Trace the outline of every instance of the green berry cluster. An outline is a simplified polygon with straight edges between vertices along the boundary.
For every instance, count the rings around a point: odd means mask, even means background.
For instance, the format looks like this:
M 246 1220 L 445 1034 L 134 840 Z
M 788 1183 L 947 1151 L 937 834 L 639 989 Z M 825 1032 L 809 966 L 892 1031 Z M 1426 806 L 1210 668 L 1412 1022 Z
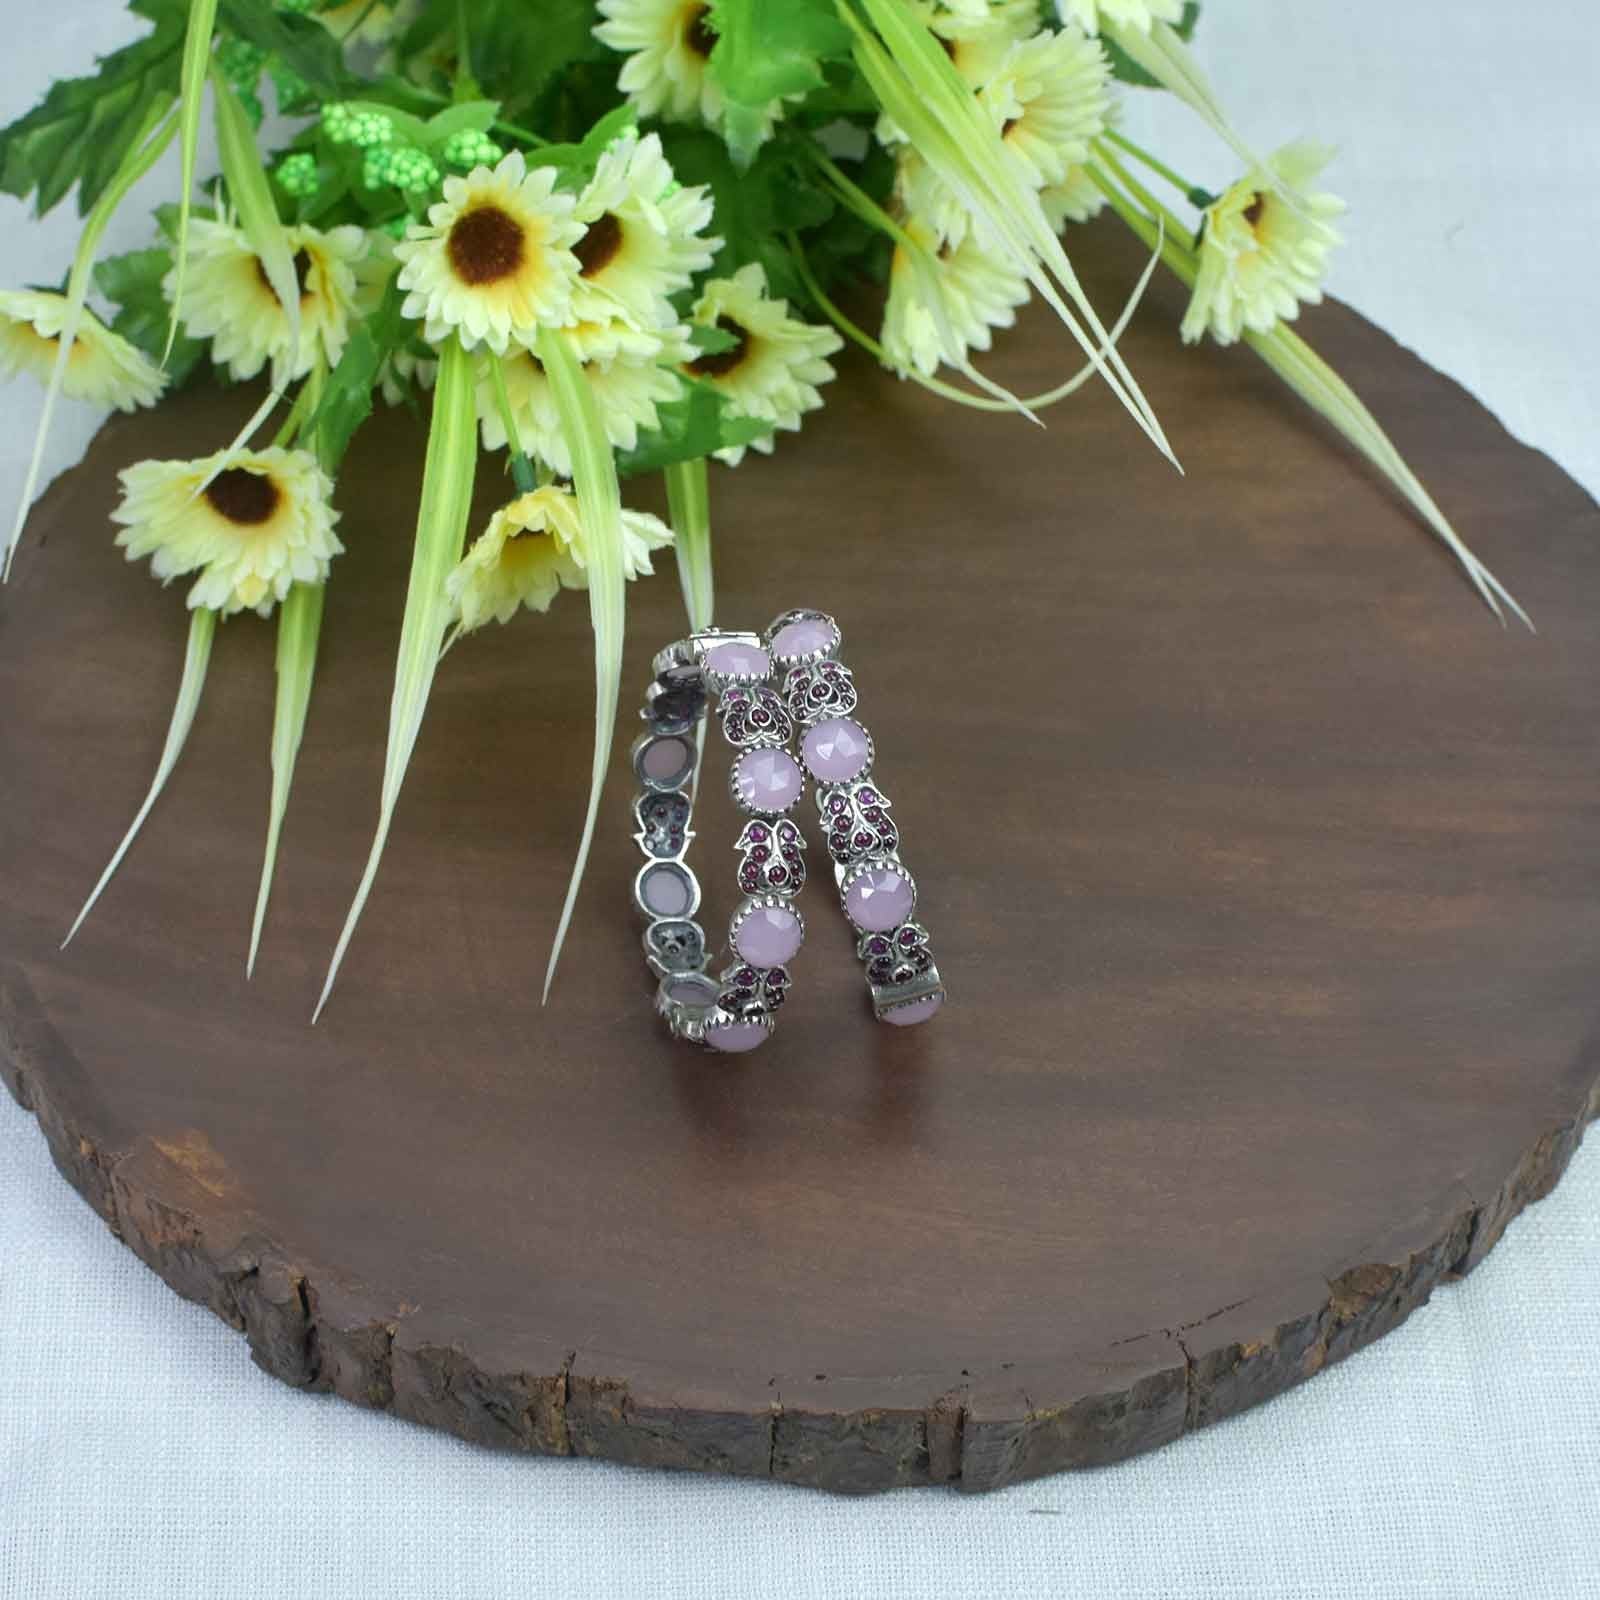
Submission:
M 493 166 L 499 162 L 505 151 L 484 132 L 473 129 L 463 129 L 452 135 L 445 142 L 442 152 L 444 160 L 450 165 L 465 169 L 481 165 Z
M 224 75 L 235 90 L 242 93 L 253 89 L 266 62 L 267 52 L 250 41 L 235 38 L 225 41 L 218 53 L 218 60 Z
M 440 180 L 440 170 L 424 151 L 410 146 L 392 147 L 378 146 L 367 149 L 363 165 L 363 184 L 369 191 L 390 186 L 406 194 L 420 194 L 431 190 Z
M 268 70 L 275 88 L 278 110 L 285 115 L 297 115 L 310 111 L 316 102 L 315 93 L 307 82 L 297 71 L 281 60 L 274 59 L 269 63 Z
M 320 181 L 316 160 L 312 153 L 304 151 L 287 155 L 277 168 L 275 176 L 285 192 L 294 198 L 310 198 L 318 192 Z
M 369 110 L 356 110 L 343 102 L 334 102 L 323 106 L 321 118 L 323 131 L 333 144 L 351 144 L 370 153 L 391 143 L 394 136 L 394 125 L 391 118 L 381 112 Z

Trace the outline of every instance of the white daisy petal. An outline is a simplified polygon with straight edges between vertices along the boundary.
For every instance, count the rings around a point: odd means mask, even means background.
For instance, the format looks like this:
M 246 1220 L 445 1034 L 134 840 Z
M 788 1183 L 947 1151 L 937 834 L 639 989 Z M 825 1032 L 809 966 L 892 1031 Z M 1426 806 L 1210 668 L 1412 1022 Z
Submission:
M 823 403 L 817 386 L 832 379 L 835 371 L 826 358 L 841 348 L 842 340 L 833 329 L 810 324 L 790 316 L 786 301 L 768 298 L 765 272 L 758 263 L 749 263 L 731 277 L 706 281 L 690 319 L 697 325 L 718 328 L 736 341 L 730 349 L 699 355 L 687 364 L 687 371 L 716 387 L 729 399 L 736 414 L 772 422 L 777 429 L 797 430 L 802 415 Z M 736 465 L 745 453 L 743 445 L 718 452 L 719 458 Z M 774 444 L 770 435 L 756 440 L 754 448 L 769 453 Z
M 77 327 L 61 392 L 66 396 L 125 411 L 153 405 L 165 389 L 167 378 L 143 353 L 84 309 Z M 28 372 L 48 387 L 56 364 L 60 334 L 67 318 L 68 302 L 63 295 L 33 291 L 0 291 L 0 375 Z
M 1295 319 L 1300 303 L 1319 303 L 1328 252 L 1342 240 L 1330 221 L 1345 211 L 1344 203 L 1334 195 L 1309 190 L 1333 153 L 1324 146 L 1298 141 L 1268 158 L 1269 170 L 1257 169 L 1231 186 L 1205 214 L 1197 281 L 1181 330 L 1184 340 L 1193 344 L 1209 332 L 1221 344 L 1235 343 L 1246 329 L 1268 333 L 1278 321 Z
M 1063 21 L 1075 22 L 1090 33 L 1098 33 L 1102 23 L 1131 27 L 1147 33 L 1154 22 L 1175 24 L 1183 20 L 1183 0 L 1058 0 L 1058 8 Z
M 151 557 L 153 574 L 164 581 L 197 573 L 187 604 L 229 614 L 250 608 L 265 616 L 286 596 L 292 581 L 324 582 L 332 559 L 344 549 L 333 528 L 339 515 L 331 506 L 332 484 L 309 453 L 275 447 L 233 455 L 227 468 L 213 476 L 220 457 L 189 461 L 142 461 L 121 472 L 122 499 L 111 518 L 122 527 L 116 539 L 131 561 Z
M 1074 26 L 1057 31 L 1043 31 L 1012 46 L 977 96 L 1034 187 L 1061 182 L 1070 168 L 1088 156 L 1090 141 L 1104 129 L 1110 100 L 1110 66 L 1102 46 Z

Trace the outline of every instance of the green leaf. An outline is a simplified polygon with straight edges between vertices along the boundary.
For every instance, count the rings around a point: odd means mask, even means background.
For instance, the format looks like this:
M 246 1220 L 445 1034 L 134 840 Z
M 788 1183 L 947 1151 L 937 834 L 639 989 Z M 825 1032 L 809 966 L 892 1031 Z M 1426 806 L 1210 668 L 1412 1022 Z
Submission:
M 406 295 L 398 287 L 398 275 L 391 280 L 378 309 L 355 325 L 340 360 L 330 375 L 318 407 L 305 428 L 305 437 L 314 442 L 318 458 L 325 472 L 335 473 L 354 434 L 371 413 L 373 390 L 385 360 L 408 341 L 410 326 L 400 312 Z
M 453 337 L 442 347 L 419 506 L 415 544 L 397 660 L 378 822 L 369 857 L 335 950 L 313 1020 L 325 1007 L 378 872 L 404 778 L 421 727 L 449 615 L 444 581 L 462 555 L 477 463 L 476 362 Z
M 1118 41 L 1103 30 L 1100 36 L 1100 41 L 1109 58 L 1113 74 L 1119 80 L 1134 86 L 1153 88 L 1163 87 L 1160 80 L 1139 64 Z M 1192 38 L 1197 26 L 1201 8 L 1199 0 L 1186 0 L 1182 17 L 1173 29 L 1184 41 Z
M 722 89 L 726 102 L 723 130 L 737 163 L 747 167 L 760 144 L 766 110 L 776 98 L 790 94 L 804 95 L 825 84 L 824 62 L 850 55 L 850 33 L 838 20 L 830 0 L 712 0 L 709 20 L 718 37 L 708 62 L 711 79 Z
M 620 686 L 625 624 L 626 583 L 620 489 L 615 460 L 594 393 L 575 355 L 557 328 L 541 328 L 535 349 L 549 379 L 553 399 L 572 457 L 572 480 L 585 536 L 585 565 L 594 638 L 596 682 L 595 732 L 590 791 L 584 824 L 546 972 L 543 998 L 547 1001 L 590 852 L 613 740 Z
M 641 434 L 634 449 L 618 457 L 618 473 L 624 477 L 635 476 L 713 454 L 718 450 L 751 443 L 772 433 L 772 422 L 738 415 L 719 391 L 704 381 L 685 378 L 679 398 L 658 405 L 658 428 Z
M 252 976 L 270 898 L 281 832 L 310 701 L 325 597 L 324 584 L 294 583 L 279 610 L 276 656 L 276 694 L 270 756 L 272 776 L 267 836 L 247 960 L 247 977 Z
M 460 103 L 440 112 L 428 120 L 421 130 L 421 137 L 417 142 L 430 151 L 441 147 L 455 134 L 466 131 L 488 132 L 499 114 L 499 103 L 490 99 Z
M 186 11 L 183 0 L 135 0 L 129 9 L 156 24 L 149 35 L 101 59 L 94 76 L 56 81 L 38 106 L 0 131 L 0 189 L 23 198 L 34 194 L 37 214 L 49 212 L 77 183 L 79 213 L 87 215 L 130 148 L 138 142 L 150 103 L 179 89 Z
M 538 165 L 555 167 L 561 175 L 560 186 L 568 190 L 582 187 L 590 179 L 601 156 L 611 143 L 636 124 L 637 115 L 632 106 L 626 103 L 614 108 L 597 120 L 579 142 L 546 146 L 536 151 L 531 159 Z
M 330 30 L 312 17 L 278 10 L 265 0 L 219 0 L 218 13 L 223 26 L 233 35 L 259 46 L 294 70 L 322 100 L 337 100 L 361 86 L 361 81 L 345 67 L 341 46 Z
M 180 193 L 175 258 L 175 272 L 167 343 L 163 360 L 178 337 L 187 266 L 187 245 L 204 89 L 214 33 L 217 0 L 191 0 L 181 64 L 181 98 L 179 133 L 180 155 Z
M 738 170 L 721 138 L 705 129 L 662 128 L 663 147 L 678 180 L 686 185 L 708 185 L 715 205 L 715 231 L 726 241 L 717 259 L 717 272 L 722 276 L 753 260 L 763 265 L 773 295 L 795 300 L 803 291 L 782 238 L 786 231 L 804 232 L 830 220 L 836 208 L 820 183 L 814 166 L 799 151 L 792 136 L 781 135 L 764 146 L 748 170 Z
M 184 667 L 169 728 L 153 782 L 132 823 L 63 940 L 62 948 L 72 941 L 120 865 L 154 807 L 183 750 L 200 702 L 216 628 L 217 612 L 199 608 L 191 613 Z
M 707 461 L 703 456 L 667 466 L 664 474 L 668 498 L 670 522 L 674 532 L 674 551 L 687 615 L 692 630 L 711 628 L 714 617 L 714 573 L 712 557 Z
M 166 247 L 155 246 L 103 260 L 94 267 L 94 281 L 101 294 L 119 310 L 109 326 L 158 363 L 167 345 L 170 309 L 161 285 L 172 266 L 172 251 Z M 166 369 L 171 384 L 176 387 L 185 383 L 205 354 L 205 342 L 180 334 L 167 358 Z

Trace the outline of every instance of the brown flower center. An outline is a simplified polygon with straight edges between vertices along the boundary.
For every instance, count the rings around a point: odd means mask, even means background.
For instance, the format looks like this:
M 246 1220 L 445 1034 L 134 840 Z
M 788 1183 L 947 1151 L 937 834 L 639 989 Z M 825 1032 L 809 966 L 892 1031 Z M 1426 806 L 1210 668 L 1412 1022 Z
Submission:
M 447 254 L 457 277 L 469 286 L 482 287 L 513 275 L 523 263 L 525 248 L 525 232 L 520 224 L 497 206 L 487 205 L 467 212 L 455 221 L 447 238 Z
M 615 215 L 608 212 L 591 223 L 583 237 L 573 249 L 579 262 L 581 275 L 586 278 L 593 277 L 611 263 L 621 249 L 623 241 L 622 225 Z
M 308 252 L 303 249 L 296 253 L 293 263 L 300 297 L 303 302 L 308 296 L 308 281 L 312 263 Z M 258 255 L 255 260 L 256 274 L 261 285 L 272 295 L 276 293 L 269 279 L 263 262 Z
M 688 365 L 687 369 L 692 375 L 714 379 L 725 376 L 737 368 L 749 353 L 750 335 L 744 327 L 730 317 L 720 316 L 715 325 L 718 330 L 733 338 L 736 342 L 728 349 L 703 353 Z
M 1253 194 L 1250 202 L 1242 213 L 1245 221 L 1253 229 L 1257 227 L 1261 220 L 1266 207 L 1266 195 L 1258 191 Z
M 709 59 L 717 40 L 717 35 L 710 27 L 707 20 L 709 7 L 704 5 L 696 5 L 686 19 L 683 32 L 683 40 L 686 48 L 702 59 Z
M 257 526 L 268 521 L 278 506 L 280 491 L 271 476 L 236 467 L 223 470 L 206 488 L 205 497 L 217 513 L 238 526 Z

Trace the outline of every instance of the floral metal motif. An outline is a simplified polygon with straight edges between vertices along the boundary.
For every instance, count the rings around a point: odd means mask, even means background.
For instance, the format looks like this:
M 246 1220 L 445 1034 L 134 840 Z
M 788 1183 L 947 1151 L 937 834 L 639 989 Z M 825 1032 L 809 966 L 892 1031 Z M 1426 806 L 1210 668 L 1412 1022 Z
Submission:
M 899 844 L 898 828 L 889 813 L 891 803 L 879 785 L 871 781 L 859 781 L 852 783 L 818 788 L 817 799 L 830 854 L 837 863 L 846 866 L 867 856 L 894 852 Z
M 933 969 L 928 931 L 917 922 L 907 922 L 889 933 L 863 933 L 858 940 L 858 956 L 866 964 L 868 981 L 875 986 L 907 983 Z
M 793 736 L 794 726 L 780 696 L 770 687 L 764 685 L 754 687 L 732 686 L 721 695 L 719 706 L 724 736 L 729 744 L 739 749 L 785 746 Z
M 783 692 L 790 714 L 798 723 L 807 726 L 826 717 L 851 713 L 858 705 L 858 694 L 850 670 L 837 660 L 827 659 L 816 663 L 794 666 L 786 676 Z
M 787 995 L 791 980 L 787 968 L 782 966 L 764 969 L 745 963 L 738 963 L 725 969 L 721 976 L 723 990 L 719 1000 L 721 1008 L 734 1016 L 746 1018 L 762 1012 L 771 1013 L 781 1007 Z
M 755 895 L 765 892 L 792 895 L 800 891 L 807 877 L 803 853 L 807 842 L 793 821 L 782 819 L 777 821 L 753 820 L 745 825 L 734 846 L 744 855 L 738 873 L 738 885 L 745 894 Z
M 641 794 L 635 805 L 638 828 L 634 836 L 642 851 L 653 859 L 670 859 L 680 857 L 694 836 L 688 826 L 691 808 L 688 796 L 680 792 Z

